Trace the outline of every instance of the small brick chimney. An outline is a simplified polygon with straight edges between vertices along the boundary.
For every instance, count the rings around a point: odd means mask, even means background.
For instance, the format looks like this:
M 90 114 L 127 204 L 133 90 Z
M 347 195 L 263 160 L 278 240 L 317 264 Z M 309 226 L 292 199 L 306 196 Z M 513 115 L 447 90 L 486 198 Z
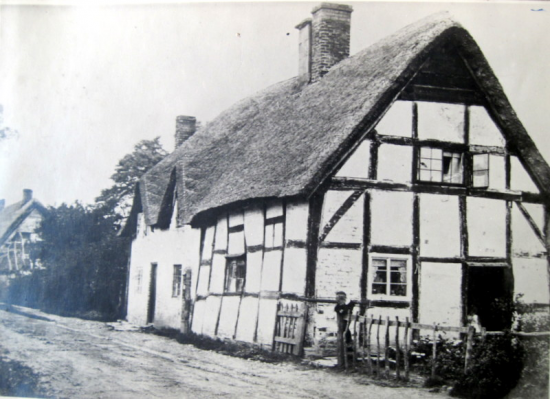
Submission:
M 299 43 L 299 75 L 309 76 L 309 79 L 312 83 L 317 81 L 325 75 L 332 66 L 349 56 L 350 46 L 350 28 L 352 7 L 347 5 L 330 3 L 322 3 L 312 9 L 313 19 L 306 19 L 295 27 L 300 30 Z
M 25 204 L 30 201 L 32 200 L 33 196 L 33 191 L 30 189 L 23 189 L 23 204 Z
M 191 116 L 178 116 L 176 119 L 175 147 L 176 149 L 180 146 L 193 135 L 196 131 L 196 118 Z

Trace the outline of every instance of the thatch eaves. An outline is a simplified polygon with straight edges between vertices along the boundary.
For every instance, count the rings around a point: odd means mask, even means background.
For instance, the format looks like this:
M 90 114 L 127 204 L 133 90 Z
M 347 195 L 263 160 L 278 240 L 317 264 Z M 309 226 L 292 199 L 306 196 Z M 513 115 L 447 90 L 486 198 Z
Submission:
M 299 196 L 310 196 L 329 175 L 352 143 L 358 140 L 374 127 L 387 108 L 425 62 L 431 51 L 440 46 L 452 43 L 470 67 L 473 75 L 486 97 L 493 115 L 500 123 L 509 142 L 517 148 L 520 158 L 542 192 L 546 192 L 550 186 L 550 169 L 514 112 L 497 79 L 478 46 L 466 30 L 446 15 L 437 15 L 411 25 L 336 65 L 318 82 L 311 84 L 296 78 L 274 85 L 254 96 L 241 101 L 221 114 L 179 148 L 144 175 L 140 182 L 141 200 L 147 224 L 156 225 L 161 205 L 169 184 L 172 171 L 176 169 L 178 197 L 178 220 L 180 224 L 189 222 L 205 211 L 234 203 L 257 198 Z

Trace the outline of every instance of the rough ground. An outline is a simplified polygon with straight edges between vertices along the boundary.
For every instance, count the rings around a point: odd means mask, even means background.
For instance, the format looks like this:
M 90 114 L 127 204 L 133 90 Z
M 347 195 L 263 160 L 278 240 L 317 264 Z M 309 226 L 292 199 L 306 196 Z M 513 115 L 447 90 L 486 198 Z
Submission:
M 116 331 L 104 323 L 45 314 L 31 309 L 15 307 L 10 311 L 0 309 L 0 352 L 6 360 L 16 362 L 31 369 L 39 376 L 39 384 L 44 395 L 62 398 L 134 398 L 139 397 L 178 398 L 308 398 L 330 399 L 373 397 L 380 398 L 444 398 L 445 394 L 429 392 L 425 389 L 383 387 L 370 384 L 363 377 L 356 375 L 345 375 L 324 369 L 313 369 L 290 363 L 271 364 L 235 358 L 185 345 L 164 337 L 132 331 Z

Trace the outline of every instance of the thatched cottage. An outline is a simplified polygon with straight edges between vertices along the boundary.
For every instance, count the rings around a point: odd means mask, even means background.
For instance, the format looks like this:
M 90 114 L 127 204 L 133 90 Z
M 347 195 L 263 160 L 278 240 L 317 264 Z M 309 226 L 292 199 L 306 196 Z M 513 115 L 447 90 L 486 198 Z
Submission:
M 489 331 L 507 327 L 502 304 L 521 292 L 527 302 L 548 303 L 547 247 L 550 169 L 517 117 L 479 47 L 465 29 L 445 15 L 434 16 L 407 27 L 349 58 L 350 6 L 324 3 L 313 10 L 312 17 L 298 25 L 300 36 L 299 75 L 241 101 L 194 134 L 194 118 L 178 117 L 177 148 L 139 181 L 130 218 L 122 233 L 133 237 L 128 290 L 128 318 L 131 322 L 172 328 L 299 353 L 303 345 L 314 345 L 335 332 L 334 295 L 339 290 L 361 304 L 356 310 L 374 315 L 408 317 L 415 322 L 463 327 L 474 313 Z
M 24 189 L 22 200 L 5 207 L 5 199 L 0 200 L 0 298 L 3 298 L 6 293 L 7 286 L 10 276 L 25 273 L 29 273 L 33 270 L 41 267 L 40 260 L 36 258 L 32 252 L 32 245 L 41 240 L 36 231 L 47 211 L 45 207 L 37 200 L 33 198 L 33 192 L 29 189 Z

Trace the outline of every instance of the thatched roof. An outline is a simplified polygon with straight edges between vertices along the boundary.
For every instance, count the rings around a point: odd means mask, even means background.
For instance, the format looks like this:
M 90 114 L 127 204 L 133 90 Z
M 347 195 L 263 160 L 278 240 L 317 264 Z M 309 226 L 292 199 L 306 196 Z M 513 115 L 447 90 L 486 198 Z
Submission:
M 318 82 L 311 84 L 296 78 L 274 85 L 254 96 L 241 101 L 220 115 L 145 175 L 140 182 L 141 200 L 147 224 L 154 225 L 158 222 L 159 212 L 173 169 L 177 169 L 178 211 L 178 223 L 189 223 L 202 212 L 233 203 L 256 198 L 311 195 L 334 168 L 334 162 L 348 147 L 351 142 L 358 139 L 375 126 L 380 116 L 419 69 L 432 50 L 451 43 L 455 46 L 468 64 L 500 123 L 508 140 L 515 144 L 526 167 L 534 176 L 535 181 L 541 191 L 550 187 L 550 169 L 515 114 L 498 81 L 479 48 L 467 31 L 446 15 L 437 15 L 409 26 L 336 65 Z
M 8 241 L 16 230 L 35 209 L 43 214 L 48 211 L 40 202 L 34 199 L 30 199 L 28 202 L 20 201 L 4 208 L 0 213 L 0 246 Z

